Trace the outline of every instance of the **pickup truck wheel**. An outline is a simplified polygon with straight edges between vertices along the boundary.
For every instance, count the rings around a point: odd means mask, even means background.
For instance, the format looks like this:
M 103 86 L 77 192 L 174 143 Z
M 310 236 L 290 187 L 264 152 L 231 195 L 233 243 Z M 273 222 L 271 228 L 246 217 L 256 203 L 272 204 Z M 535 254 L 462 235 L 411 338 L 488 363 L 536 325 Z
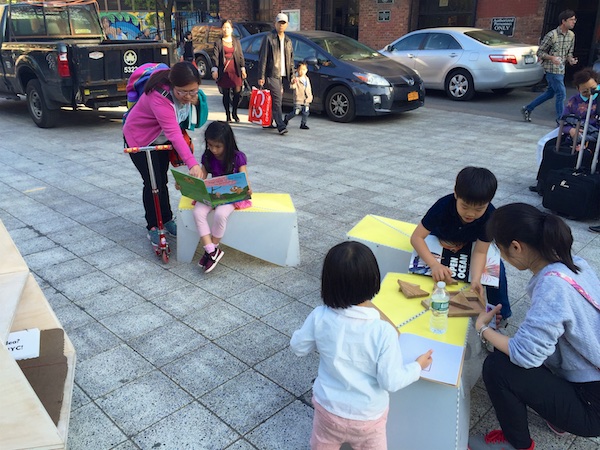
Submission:
M 208 64 L 204 57 L 202 56 L 198 56 L 196 60 L 196 63 L 198 70 L 201 79 L 208 78 Z
M 26 87 L 27 101 L 28 110 L 32 119 L 37 126 L 41 128 L 51 128 L 55 126 L 58 118 L 58 111 L 49 109 L 45 100 L 41 86 L 38 80 L 34 79 L 34 80 L 29 81 Z

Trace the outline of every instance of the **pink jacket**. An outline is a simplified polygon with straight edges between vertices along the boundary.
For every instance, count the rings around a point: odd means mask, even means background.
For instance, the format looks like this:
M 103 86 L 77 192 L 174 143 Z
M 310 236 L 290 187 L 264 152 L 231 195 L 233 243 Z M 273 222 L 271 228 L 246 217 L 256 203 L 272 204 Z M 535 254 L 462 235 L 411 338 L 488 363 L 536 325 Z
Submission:
M 132 147 L 149 146 L 163 131 L 166 137 L 173 145 L 183 162 L 190 168 L 198 164 L 190 149 L 184 139 L 177 118 L 173 102 L 156 91 L 152 91 L 148 95 L 143 94 L 128 114 L 123 128 L 123 132 L 128 145 Z

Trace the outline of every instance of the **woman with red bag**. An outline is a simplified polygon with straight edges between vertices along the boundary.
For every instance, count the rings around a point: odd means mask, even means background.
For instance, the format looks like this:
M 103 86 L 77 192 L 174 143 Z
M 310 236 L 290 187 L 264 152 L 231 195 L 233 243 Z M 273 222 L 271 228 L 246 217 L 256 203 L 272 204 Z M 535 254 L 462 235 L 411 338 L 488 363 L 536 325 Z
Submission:
M 233 31 L 232 21 L 225 19 L 222 23 L 222 38 L 217 40 L 214 45 L 212 58 L 213 62 L 213 66 L 211 70 L 213 79 L 217 82 L 223 97 L 223 104 L 225 109 L 227 122 L 231 122 L 232 118 L 236 122 L 240 122 L 237 112 L 243 81 L 246 77 L 245 61 L 239 40 L 232 35 Z M 230 113 L 230 104 L 232 110 Z

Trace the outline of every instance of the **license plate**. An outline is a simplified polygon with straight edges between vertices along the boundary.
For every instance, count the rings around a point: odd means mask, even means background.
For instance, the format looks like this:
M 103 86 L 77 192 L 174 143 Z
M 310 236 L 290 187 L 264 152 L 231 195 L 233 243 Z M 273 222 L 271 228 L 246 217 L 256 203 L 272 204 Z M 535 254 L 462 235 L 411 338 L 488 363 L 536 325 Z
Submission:
M 525 55 L 524 60 L 525 64 L 533 64 L 534 62 L 534 56 L 532 55 Z
M 419 93 L 415 91 L 408 93 L 408 101 L 412 101 L 420 99 L 419 98 Z

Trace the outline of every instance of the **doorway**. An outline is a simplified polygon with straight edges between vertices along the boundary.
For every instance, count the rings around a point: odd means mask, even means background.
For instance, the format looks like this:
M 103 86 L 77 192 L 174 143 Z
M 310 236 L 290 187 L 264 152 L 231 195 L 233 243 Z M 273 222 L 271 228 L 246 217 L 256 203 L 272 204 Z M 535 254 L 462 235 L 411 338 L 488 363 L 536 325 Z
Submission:
M 576 66 L 566 66 L 565 80 L 571 80 L 575 72 L 585 67 L 591 67 L 599 55 L 597 54 L 600 49 L 600 10 L 597 2 L 586 0 L 548 0 L 545 13 L 543 30 L 540 40 L 545 34 L 559 25 L 558 21 L 558 17 L 561 11 L 568 9 L 575 11 L 577 22 L 573 30 L 575 34 L 575 42 L 574 57 L 578 58 L 579 62 Z
M 359 9 L 359 0 L 322 0 L 316 2 L 317 12 L 316 29 L 330 31 L 346 35 L 354 39 L 358 39 Z

